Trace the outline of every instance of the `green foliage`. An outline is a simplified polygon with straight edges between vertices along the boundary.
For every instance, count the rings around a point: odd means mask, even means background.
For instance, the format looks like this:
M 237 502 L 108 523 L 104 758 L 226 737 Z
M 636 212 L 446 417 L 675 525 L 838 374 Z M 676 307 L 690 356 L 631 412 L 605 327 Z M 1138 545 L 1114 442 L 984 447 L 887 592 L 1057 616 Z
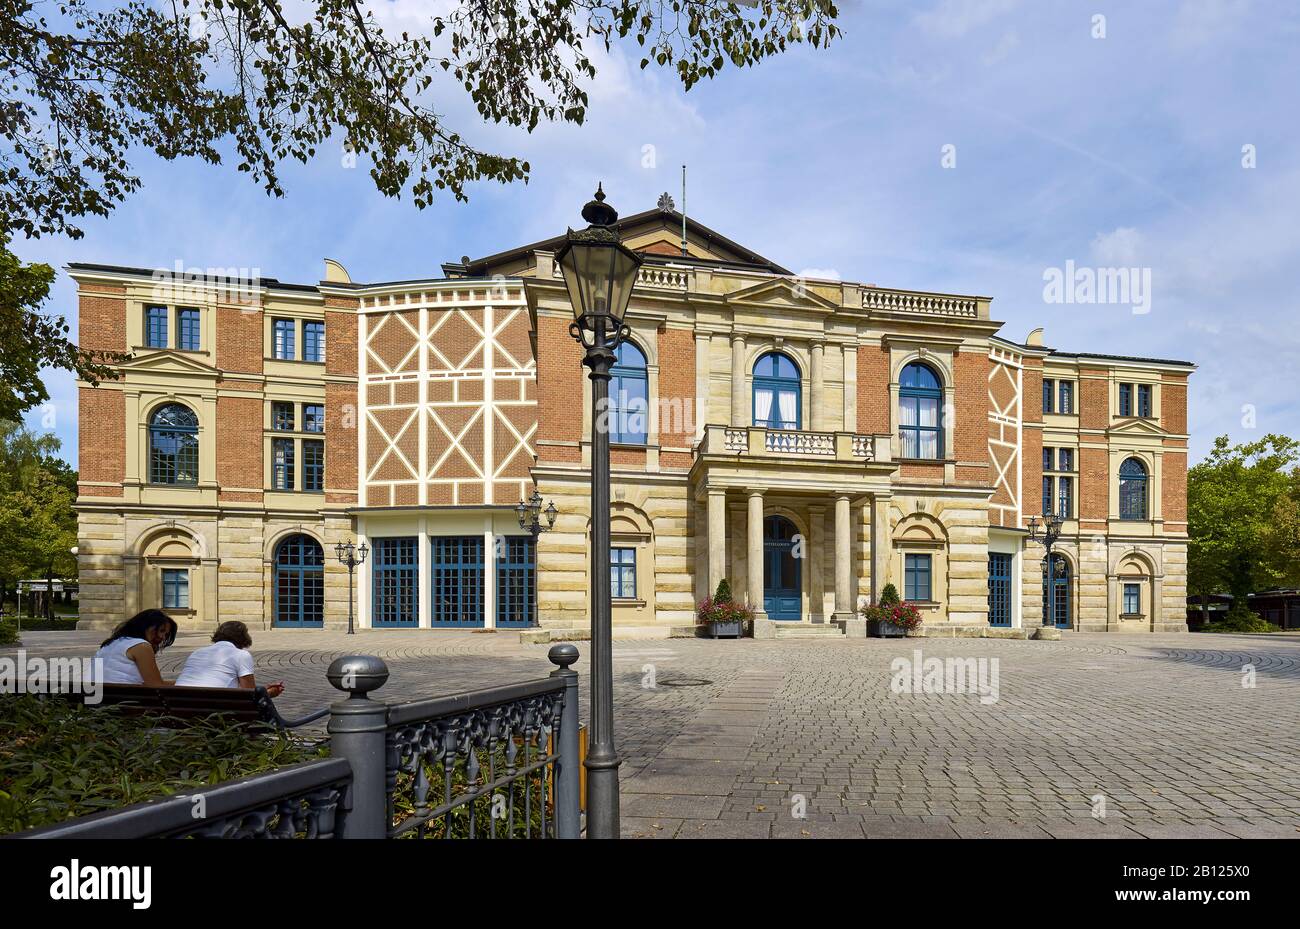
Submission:
M 6 695 L 0 701 L 0 835 L 215 784 L 306 760 L 316 753 L 280 734 L 257 733 L 214 717 L 195 721 L 177 729 L 160 729 L 153 718 L 127 716 L 110 707 L 91 707 L 68 700 Z
M 1274 586 L 1300 584 L 1300 442 L 1272 433 L 1255 442 L 1230 447 L 1227 435 L 1217 438 L 1209 456 L 1188 471 L 1189 569 L 1189 593 L 1197 596 L 1227 591 L 1244 604 L 1246 594 Z
M 446 815 L 428 821 L 423 829 L 416 829 L 403 834 L 402 838 L 470 838 L 470 818 L 473 817 L 475 838 L 488 837 L 494 824 L 496 838 L 523 838 L 530 833 L 535 839 L 540 833 L 544 805 L 548 832 L 552 828 L 554 819 L 554 796 L 539 771 L 517 778 L 506 787 L 485 793 L 453 809 Z M 458 759 L 452 770 L 450 795 L 454 800 L 473 790 L 481 790 L 491 780 L 490 773 L 500 777 L 509 769 L 505 744 L 501 743 L 492 750 L 476 749 L 478 769 L 474 777 L 470 779 L 463 759 Z M 416 812 L 414 801 L 414 775 L 400 771 L 395 782 L 393 827 L 399 826 Z M 431 807 L 443 805 L 446 795 L 446 773 L 441 761 L 433 764 L 424 763 L 423 769 L 429 785 L 428 802 Z M 525 764 L 525 747 L 517 740 L 514 766 L 519 767 Z M 528 763 L 540 758 L 537 746 L 529 746 Z
M 886 583 L 881 591 L 879 602 L 879 606 L 892 606 L 901 603 L 900 598 L 894 583 Z
M 724 578 L 720 580 L 713 598 L 714 602 L 719 604 L 732 602 L 732 593 L 727 579 Z
M 23 577 L 66 576 L 76 574 L 76 562 L 69 549 L 77 544 L 77 519 L 73 507 L 76 495 L 76 473 L 57 457 L 60 442 L 52 435 L 34 433 L 17 424 L 0 422 L 0 537 L 6 541 L 0 548 L 0 580 L 5 587 Z
M 1276 627 L 1246 607 L 1234 605 L 1221 619 L 1215 622 L 1204 624 L 1199 631 L 1215 633 L 1268 633 L 1276 631 Z
M 364 0 L 318 0 L 293 6 L 281 0 L 185 0 L 165 5 L 146 0 L 61 0 L 49 19 L 29 0 L 0 0 L 0 165 L 0 418 L 11 418 L 48 398 L 36 373 L 42 365 L 72 370 L 89 383 L 110 377 L 114 355 L 80 351 L 68 338 L 65 320 L 39 314 L 54 273 L 47 264 L 23 265 L 6 247 L 10 233 L 82 235 L 79 218 L 106 215 L 142 185 L 127 156 L 135 149 L 167 160 L 192 156 L 219 165 L 224 143 L 233 146 L 238 167 L 273 195 L 281 197 L 280 164 L 311 161 L 320 152 L 340 151 L 343 159 L 368 159 L 370 179 L 387 197 L 409 192 L 417 208 L 429 206 L 440 190 L 466 201 L 466 186 L 476 180 L 527 181 L 528 162 L 475 148 L 439 114 L 450 94 L 467 94 L 482 120 L 533 130 L 543 121 L 584 122 L 589 100 L 585 87 L 597 74 L 587 44 L 609 50 L 615 42 L 636 40 L 646 65 L 672 68 L 686 89 L 731 65 L 747 67 L 803 41 L 820 49 L 840 34 L 830 0 L 761 0 L 742 6 L 724 0 L 565 0 L 452 2 L 413 32 L 384 31 Z
M 48 401 L 49 395 L 40 374 L 42 367 L 69 369 L 88 382 L 95 383 L 111 375 L 104 362 L 110 357 L 79 350 L 69 339 L 69 327 L 63 316 L 43 314 L 39 309 L 46 301 L 56 272 L 47 264 L 21 262 L 8 248 L 9 230 L 0 226 L 0 420 L 17 420 L 22 412 Z
M 15 623 L 7 619 L 0 619 L 0 647 L 19 644 L 17 627 Z

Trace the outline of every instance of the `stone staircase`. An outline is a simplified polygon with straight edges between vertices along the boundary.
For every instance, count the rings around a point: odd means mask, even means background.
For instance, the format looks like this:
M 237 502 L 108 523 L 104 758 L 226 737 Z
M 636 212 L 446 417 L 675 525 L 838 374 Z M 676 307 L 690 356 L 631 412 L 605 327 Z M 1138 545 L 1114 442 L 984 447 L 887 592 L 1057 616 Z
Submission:
M 777 639 L 840 639 L 844 637 L 844 632 L 839 625 L 828 623 L 813 624 L 809 623 L 778 623 L 775 630 Z

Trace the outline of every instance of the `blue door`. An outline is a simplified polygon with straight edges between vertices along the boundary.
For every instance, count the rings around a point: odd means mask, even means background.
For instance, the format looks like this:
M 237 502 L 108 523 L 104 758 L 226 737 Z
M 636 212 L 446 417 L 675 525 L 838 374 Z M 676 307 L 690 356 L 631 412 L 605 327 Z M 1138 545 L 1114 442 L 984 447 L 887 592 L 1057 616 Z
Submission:
M 764 521 L 764 608 L 770 620 L 797 621 L 801 615 L 801 571 L 800 560 L 794 556 L 796 530 L 790 521 L 780 516 L 769 516 Z
M 435 537 L 431 539 L 432 553 L 432 583 L 431 626 L 443 628 L 480 628 L 484 626 L 484 540 L 482 536 L 463 537 Z
M 275 581 L 273 603 L 273 624 L 278 627 L 322 627 L 324 598 L 323 577 L 323 550 L 318 542 L 307 535 L 297 534 L 282 541 L 275 551 Z
M 988 590 L 989 622 L 990 626 L 1011 627 L 1011 577 L 1012 555 L 1002 553 L 990 553 L 988 568 Z

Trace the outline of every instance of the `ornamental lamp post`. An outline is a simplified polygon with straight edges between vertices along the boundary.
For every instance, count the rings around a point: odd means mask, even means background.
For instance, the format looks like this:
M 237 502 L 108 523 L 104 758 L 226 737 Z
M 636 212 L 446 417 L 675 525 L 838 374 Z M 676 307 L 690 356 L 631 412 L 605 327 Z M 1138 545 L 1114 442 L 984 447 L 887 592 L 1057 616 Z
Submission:
M 1063 520 L 1058 514 L 1045 514 L 1042 526 L 1039 525 L 1037 516 L 1031 516 L 1029 522 L 1029 540 L 1042 544 L 1045 548 L 1045 558 L 1042 571 L 1044 576 L 1043 597 L 1043 626 L 1055 625 L 1055 618 L 1051 609 L 1051 598 L 1053 582 L 1057 572 L 1053 559 L 1052 550 L 1060 534 Z
M 336 556 L 339 562 L 346 566 L 349 572 L 349 604 L 348 635 L 354 634 L 354 616 L 353 577 L 355 568 L 366 561 L 369 550 L 368 545 L 363 541 L 359 547 L 355 546 L 350 540 L 346 542 L 339 542 L 336 546 Z
M 615 225 L 619 214 L 606 201 L 600 185 L 593 199 L 583 207 L 582 216 L 589 224 L 587 230 L 568 230 L 565 243 L 554 257 L 564 277 L 574 316 L 569 332 L 585 350 L 583 364 L 588 367 L 592 390 L 591 489 L 592 544 L 591 549 L 591 720 L 592 738 L 585 764 L 588 774 L 588 838 L 619 838 L 619 761 L 613 736 L 611 593 L 609 575 L 610 531 L 609 436 L 606 418 L 609 383 L 616 350 L 628 334 L 624 318 L 642 259 L 621 244 Z
M 534 545 L 534 577 L 537 577 L 537 547 L 540 534 L 553 528 L 558 512 L 553 501 L 543 510 L 541 494 L 535 489 L 528 501 L 522 501 L 516 505 L 515 509 L 520 527 L 531 534 Z M 538 623 L 538 593 L 536 581 L 534 581 L 531 621 L 535 627 Z

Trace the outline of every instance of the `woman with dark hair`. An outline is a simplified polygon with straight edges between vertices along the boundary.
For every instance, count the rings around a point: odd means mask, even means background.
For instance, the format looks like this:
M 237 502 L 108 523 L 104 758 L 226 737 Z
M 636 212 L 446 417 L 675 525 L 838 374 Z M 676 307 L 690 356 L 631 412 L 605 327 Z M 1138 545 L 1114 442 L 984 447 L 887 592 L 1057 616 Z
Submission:
M 146 609 L 119 625 L 102 644 L 95 656 L 96 661 L 101 662 L 103 683 L 139 684 L 162 686 L 171 684 L 163 679 L 157 665 L 155 654 L 174 643 L 178 628 L 176 623 L 170 616 L 158 609 Z
M 253 689 L 255 685 L 253 656 L 246 650 L 252 645 L 252 638 L 245 623 L 237 621 L 227 621 L 220 624 L 211 637 L 213 644 L 196 650 L 188 658 L 176 685 L 184 687 L 213 687 Z M 267 693 L 273 698 L 283 692 L 283 682 L 267 685 Z

